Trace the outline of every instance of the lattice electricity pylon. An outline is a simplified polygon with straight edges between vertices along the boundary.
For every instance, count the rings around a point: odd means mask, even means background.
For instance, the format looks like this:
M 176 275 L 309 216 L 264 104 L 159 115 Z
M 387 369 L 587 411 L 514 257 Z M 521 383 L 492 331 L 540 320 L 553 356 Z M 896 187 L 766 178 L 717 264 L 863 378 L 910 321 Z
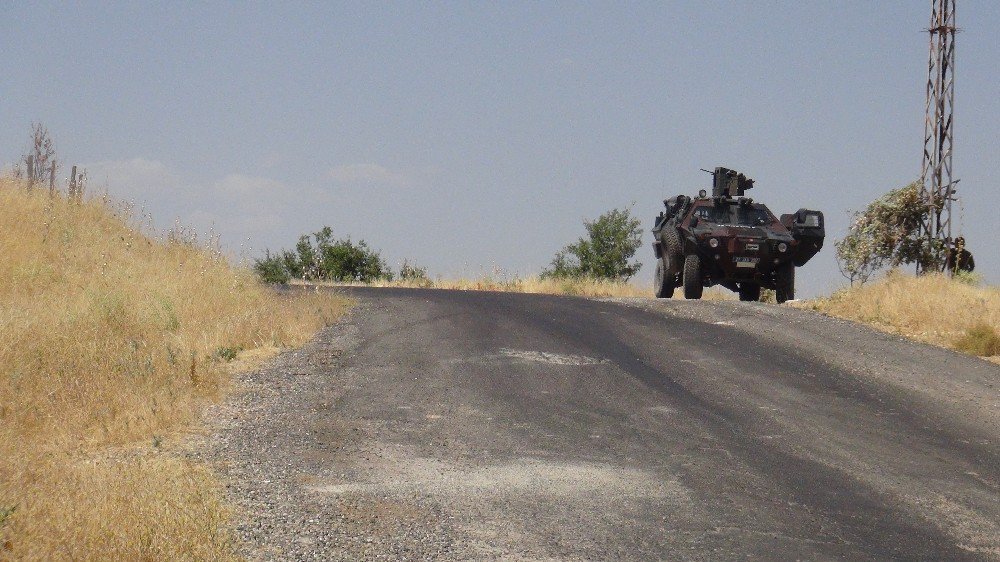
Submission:
M 924 144 L 921 178 L 921 196 L 929 210 L 922 225 L 922 231 L 928 251 L 928 259 L 918 265 L 918 271 L 928 272 L 944 270 L 945 254 L 952 246 L 951 229 L 951 208 L 957 181 L 952 179 L 955 35 L 957 30 L 955 24 L 955 0 L 931 0 L 932 13 L 929 28 L 930 44 L 929 53 Z

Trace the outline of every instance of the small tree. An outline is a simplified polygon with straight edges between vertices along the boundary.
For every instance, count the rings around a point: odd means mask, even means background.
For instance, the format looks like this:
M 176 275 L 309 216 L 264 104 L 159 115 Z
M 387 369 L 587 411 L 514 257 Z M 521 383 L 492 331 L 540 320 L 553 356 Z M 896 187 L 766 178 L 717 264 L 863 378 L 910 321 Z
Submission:
M 847 234 L 844 238 L 835 242 L 837 260 L 842 273 L 852 284 L 856 281 L 863 284 L 873 274 L 883 268 L 915 263 L 931 264 L 942 248 L 930 247 L 920 233 L 922 223 L 929 211 L 927 204 L 920 199 L 920 182 L 914 182 L 904 187 L 893 190 L 874 201 L 862 212 L 855 212 Z
M 542 272 L 542 277 L 589 277 L 613 280 L 627 280 L 639 271 L 641 264 L 637 262 L 629 262 L 641 244 L 641 221 L 631 215 L 631 208 L 609 210 L 593 221 L 584 221 L 587 237 L 565 247 L 556 254 L 548 268 Z
M 32 123 L 32 131 L 29 152 L 23 156 L 22 161 L 14 169 L 15 177 L 29 180 L 30 184 L 46 182 L 51 172 L 51 168 L 55 163 L 55 151 L 54 144 L 48 130 L 40 123 Z
M 298 277 L 305 279 L 316 279 L 321 277 L 317 255 L 308 235 L 301 235 L 296 245 L 297 265 L 292 263 L 290 270 L 298 271 Z
M 281 264 L 290 277 L 305 279 L 305 271 L 295 252 L 284 250 L 281 254 Z

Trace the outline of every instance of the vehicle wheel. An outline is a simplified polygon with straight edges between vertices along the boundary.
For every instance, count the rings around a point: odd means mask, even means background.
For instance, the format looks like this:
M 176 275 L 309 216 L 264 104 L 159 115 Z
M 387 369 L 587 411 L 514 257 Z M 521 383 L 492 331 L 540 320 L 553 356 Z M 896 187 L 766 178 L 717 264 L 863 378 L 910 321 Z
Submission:
M 739 287 L 739 301 L 760 301 L 761 288 L 760 285 L 753 283 L 741 283 Z
M 685 258 L 683 272 L 683 283 L 684 295 L 686 299 L 701 299 L 703 292 L 700 257 L 692 253 Z
M 662 259 L 657 260 L 654 282 L 655 296 L 658 298 L 671 298 L 673 294 L 675 286 L 673 275 L 669 275 L 667 272 L 668 269 L 665 263 L 666 257 Z
M 795 298 L 795 267 L 790 263 L 782 266 L 777 273 L 775 294 L 777 303 L 782 303 Z
M 663 255 L 668 260 L 665 264 L 667 272 L 671 272 L 675 275 L 679 273 L 684 262 L 683 255 L 683 246 L 681 241 L 680 234 L 675 228 L 663 236 Z

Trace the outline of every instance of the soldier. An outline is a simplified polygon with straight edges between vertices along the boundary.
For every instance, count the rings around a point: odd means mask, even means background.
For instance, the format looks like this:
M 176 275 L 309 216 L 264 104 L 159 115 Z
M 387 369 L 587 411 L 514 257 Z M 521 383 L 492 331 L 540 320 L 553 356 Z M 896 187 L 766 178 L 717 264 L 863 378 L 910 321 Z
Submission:
M 975 264 L 973 256 L 970 251 L 965 248 L 965 238 L 960 236 L 955 241 L 955 248 L 948 250 L 946 258 L 946 270 L 953 272 L 963 271 L 966 272 L 972 272 L 975 268 Z

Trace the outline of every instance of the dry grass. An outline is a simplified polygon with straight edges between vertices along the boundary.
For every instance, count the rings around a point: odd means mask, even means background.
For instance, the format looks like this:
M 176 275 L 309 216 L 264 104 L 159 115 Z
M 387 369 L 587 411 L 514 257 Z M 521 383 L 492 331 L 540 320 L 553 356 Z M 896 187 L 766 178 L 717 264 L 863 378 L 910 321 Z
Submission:
M 841 289 L 830 297 L 804 301 L 798 305 L 835 316 L 865 323 L 884 331 L 905 336 L 920 341 L 982 355 L 997 355 L 996 343 L 1000 327 L 1000 289 L 992 286 L 983 287 L 950 279 L 942 275 L 914 276 L 895 271 L 874 282 L 858 287 Z
M 474 291 L 489 291 L 546 294 L 572 295 L 594 297 L 648 297 L 652 295 L 652 288 L 630 283 L 591 279 L 542 279 L 538 277 L 518 278 L 496 278 L 487 276 L 477 278 L 459 279 L 445 279 L 414 281 L 401 280 L 390 282 L 375 282 L 374 286 L 420 287 L 429 288 Z
M 597 279 L 543 279 L 537 276 L 522 278 L 515 276 L 511 278 L 483 276 L 478 278 L 409 280 L 377 281 L 363 286 L 446 289 L 473 291 L 490 291 L 578 296 L 602 298 L 622 297 L 627 298 L 654 298 L 652 285 L 628 282 L 619 282 Z M 722 288 L 709 288 L 704 291 L 703 300 L 736 300 L 736 294 Z M 673 298 L 683 298 L 681 289 L 677 289 Z M 341 286 L 350 284 L 319 282 L 333 286 Z
M 954 348 L 960 351 L 980 356 L 992 357 L 1000 355 L 1000 332 L 995 328 L 985 323 L 981 323 L 967 329 L 964 334 L 958 337 L 953 343 Z
M 77 205 L 38 189 L 31 193 L 10 179 L 0 180 L 0 335 L 0 559 L 231 559 L 225 512 L 207 471 L 163 450 L 164 441 L 197 421 L 202 406 L 221 397 L 227 387 L 227 362 L 238 350 L 275 349 L 299 344 L 343 311 L 347 302 L 335 296 L 313 294 L 281 299 L 257 282 L 249 272 L 233 268 L 217 253 L 193 244 L 153 240 L 137 232 L 124 209 L 116 212 L 99 200 Z

